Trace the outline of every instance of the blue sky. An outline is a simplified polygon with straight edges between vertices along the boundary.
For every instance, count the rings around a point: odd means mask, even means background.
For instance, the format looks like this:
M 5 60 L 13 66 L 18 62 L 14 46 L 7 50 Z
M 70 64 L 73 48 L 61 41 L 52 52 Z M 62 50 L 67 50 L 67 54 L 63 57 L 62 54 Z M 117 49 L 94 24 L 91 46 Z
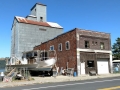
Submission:
M 64 27 L 64 32 L 68 31 L 76 27 L 79 28 L 96 31 L 111 33 L 111 43 L 113 44 L 117 38 L 118 37 L 120 37 L 120 0 L 6 0 L 0 0 L 0 17 L 1 21 L 0 30 L 1 30 L 0 35 L 0 58 L 3 57 L 8 57 L 10 56 L 11 40 L 11 27 L 13 22 L 14 16 L 20 16 L 25 17 L 30 14 L 30 10 L 33 5 L 38 2 L 43 4 L 47 5 L 47 21 L 53 22 L 57 22 L 59 24 L 63 27 Z

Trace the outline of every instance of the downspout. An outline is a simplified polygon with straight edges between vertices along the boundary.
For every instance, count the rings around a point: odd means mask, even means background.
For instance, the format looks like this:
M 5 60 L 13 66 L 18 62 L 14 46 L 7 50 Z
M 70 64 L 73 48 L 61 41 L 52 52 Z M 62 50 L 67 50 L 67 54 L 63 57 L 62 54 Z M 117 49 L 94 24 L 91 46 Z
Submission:
M 81 66 L 80 55 L 80 51 L 77 51 L 78 46 L 79 48 L 79 43 L 78 43 L 80 39 L 79 38 L 79 34 L 77 34 L 77 29 L 76 32 L 76 51 L 77 57 L 76 55 L 77 59 L 77 75 L 80 76 L 81 74 Z
M 110 70 L 111 68 L 110 73 L 113 73 L 113 70 L 112 65 L 113 67 L 112 62 L 112 51 L 110 54 Z

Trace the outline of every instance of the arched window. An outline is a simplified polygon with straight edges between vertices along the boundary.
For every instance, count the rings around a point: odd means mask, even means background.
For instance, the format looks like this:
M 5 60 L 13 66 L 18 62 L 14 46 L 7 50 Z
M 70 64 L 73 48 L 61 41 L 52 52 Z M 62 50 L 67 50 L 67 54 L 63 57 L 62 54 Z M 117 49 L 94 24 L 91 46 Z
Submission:
M 70 42 L 68 41 L 66 41 L 65 46 L 66 50 L 70 50 Z
M 61 43 L 59 44 L 58 45 L 58 51 L 62 51 L 62 43 Z

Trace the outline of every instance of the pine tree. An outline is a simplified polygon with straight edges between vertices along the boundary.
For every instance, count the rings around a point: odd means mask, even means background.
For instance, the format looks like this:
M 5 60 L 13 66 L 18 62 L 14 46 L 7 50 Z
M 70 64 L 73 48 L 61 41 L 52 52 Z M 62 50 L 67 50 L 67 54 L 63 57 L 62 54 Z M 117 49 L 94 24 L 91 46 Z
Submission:
M 120 39 L 119 36 L 116 40 L 116 41 L 113 45 L 112 49 L 113 55 L 115 59 L 120 59 Z

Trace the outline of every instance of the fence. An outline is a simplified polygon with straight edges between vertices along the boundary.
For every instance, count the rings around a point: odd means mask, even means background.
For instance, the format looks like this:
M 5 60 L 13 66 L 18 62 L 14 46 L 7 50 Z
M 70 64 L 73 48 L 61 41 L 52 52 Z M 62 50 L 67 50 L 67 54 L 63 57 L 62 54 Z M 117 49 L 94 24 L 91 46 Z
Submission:
M 113 67 L 112 70 L 113 68 L 113 73 L 120 73 L 120 63 L 113 63 Z

